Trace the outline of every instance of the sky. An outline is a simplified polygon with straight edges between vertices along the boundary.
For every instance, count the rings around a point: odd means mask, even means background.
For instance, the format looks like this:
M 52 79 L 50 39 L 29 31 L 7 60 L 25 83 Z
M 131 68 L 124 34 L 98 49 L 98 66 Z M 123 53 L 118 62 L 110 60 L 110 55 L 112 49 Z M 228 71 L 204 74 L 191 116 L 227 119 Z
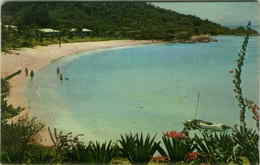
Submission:
M 195 15 L 203 19 L 208 19 L 217 23 L 219 23 L 226 26 L 233 27 L 241 26 L 245 26 L 248 22 L 250 19 L 252 22 L 253 26 L 258 26 L 256 27 L 260 28 L 260 3 L 254 2 L 219 2 L 218 3 L 214 2 L 211 3 L 207 2 L 185 3 L 177 3 L 162 2 L 158 3 L 152 3 L 162 8 L 170 9 L 180 13 L 187 14 Z

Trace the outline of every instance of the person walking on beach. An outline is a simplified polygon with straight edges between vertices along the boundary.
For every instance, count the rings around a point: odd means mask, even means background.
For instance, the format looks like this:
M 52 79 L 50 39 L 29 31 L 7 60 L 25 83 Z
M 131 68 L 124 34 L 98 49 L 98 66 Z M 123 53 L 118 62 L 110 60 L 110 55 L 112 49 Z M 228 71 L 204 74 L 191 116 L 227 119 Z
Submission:
M 25 67 L 25 74 L 27 78 L 29 72 L 27 67 L 26 69 Z
M 30 73 L 31 81 L 33 79 L 34 75 L 34 71 L 32 69 Z

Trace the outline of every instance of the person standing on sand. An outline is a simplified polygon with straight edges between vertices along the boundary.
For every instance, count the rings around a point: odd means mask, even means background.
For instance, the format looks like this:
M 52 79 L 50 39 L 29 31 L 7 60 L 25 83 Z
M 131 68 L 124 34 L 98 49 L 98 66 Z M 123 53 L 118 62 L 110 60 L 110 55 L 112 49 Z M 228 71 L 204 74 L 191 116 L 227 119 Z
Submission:
M 27 67 L 26 69 L 25 67 L 25 74 L 27 78 L 29 72 Z
M 58 66 L 56 70 L 57 74 L 58 76 L 60 73 L 60 68 Z
M 64 74 L 60 73 L 60 80 L 62 83 L 63 79 L 63 75 Z
M 34 71 L 32 69 L 30 73 L 31 81 L 33 79 L 34 75 Z

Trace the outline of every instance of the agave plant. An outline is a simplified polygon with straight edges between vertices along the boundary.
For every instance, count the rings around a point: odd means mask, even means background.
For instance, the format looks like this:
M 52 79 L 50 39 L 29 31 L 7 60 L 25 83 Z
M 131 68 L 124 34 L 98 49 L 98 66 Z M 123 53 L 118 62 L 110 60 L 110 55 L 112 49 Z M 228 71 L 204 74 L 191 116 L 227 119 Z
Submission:
M 161 155 L 163 155 L 169 157 L 171 162 L 175 162 L 184 161 L 189 153 L 193 151 L 194 147 L 193 142 L 193 140 L 188 137 L 183 133 L 182 132 L 170 131 L 172 132 L 168 132 L 162 137 L 163 145 L 164 143 L 164 148 L 160 147 L 159 151 Z
M 89 150 L 90 150 L 89 154 L 91 161 L 91 162 L 101 164 L 106 164 L 110 163 L 112 159 L 113 159 L 117 152 L 113 144 L 112 145 L 112 141 L 108 141 L 110 142 L 98 143 L 100 142 L 94 142 L 96 143 L 91 142 L 89 145 Z
M 200 160 L 203 162 L 208 162 L 212 164 L 217 163 L 217 164 L 222 163 L 228 163 L 232 161 L 235 162 L 239 163 L 241 161 L 239 157 L 234 153 L 234 150 L 235 144 L 232 137 L 230 133 L 226 132 L 220 132 L 218 133 L 214 132 L 210 132 L 204 131 L 206 132 L 202 132 L 201 136 L 196 135 L 194 136 L 194 140 L 196 144 L 196 149 L 200 154 Z
M 258 147 L 258 141 L 259 137 L 257 133 L 254 129 L 252 129 L 242 126 L 238 127 L 240 128 L 235 127 L 235 128 L 232 135 L 233 135 L 233 139 L 236 144 L 234 151 L 237 154 L 235 155 L 247 157 L 251 163 L 252 164 L 258 164 L 259 160 Z
M 159 142 L 156 142 L 155 138 L 156 136 L 151 137 L 149 134 L 144 137 L 142 133 L 140 134 L 138 134 L 138 133 L 134 135 L 132 134 L 121 135 L 121 139 L 119 140 L 120 146 L 120 150 L 123 156 L 128 158 L 129 161 L 133 164 L 148 164 L 148 162 L 149 162 L 156 151 L 159 145 Z

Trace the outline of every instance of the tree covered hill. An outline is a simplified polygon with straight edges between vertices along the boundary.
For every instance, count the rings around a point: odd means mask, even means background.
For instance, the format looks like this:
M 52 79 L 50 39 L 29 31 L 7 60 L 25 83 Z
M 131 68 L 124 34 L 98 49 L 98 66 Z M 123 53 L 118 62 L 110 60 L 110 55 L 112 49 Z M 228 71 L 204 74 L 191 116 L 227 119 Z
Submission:
M 205 34 L 220 35 L 242 35 L 248 31 L 243 28 L 231 29 L 209 21 L 207 20 L 203 20 L 196 16 L 180 14 L 176 12 L 157 7 L 145 2 L 6 2 L 2 8 L 2 20 L 3 24 L 7 24 L 16 25 L 21 28 L 26 29 L 34 27 L 63 29 L 78 28 L 88 28 L 93 30 L 92 35 L 103 37 L 111 37 L 135 39 L 160 39 L 165 40 L 186 39 L 193 35 Z M 257 34 L 256 30 L 249 30 L 250 34 Z

